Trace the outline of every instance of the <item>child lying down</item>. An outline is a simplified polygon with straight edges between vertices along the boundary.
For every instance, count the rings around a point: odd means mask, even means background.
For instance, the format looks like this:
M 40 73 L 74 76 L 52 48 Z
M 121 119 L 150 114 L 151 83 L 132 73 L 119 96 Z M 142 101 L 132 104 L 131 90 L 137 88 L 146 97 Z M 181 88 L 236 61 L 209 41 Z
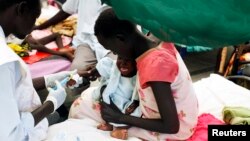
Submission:
M 50 54 L 57 55 L 65 57 L 71 61 L 73 60 L 74 56 L 74 49 L 72 48 L 65 48 L 63 45 L 62 39 L 60 34 L 56 33 L 53 33 L 49 35 L 39 39 L 35 39 L 31 34 L 27 35 L 25 39 L 23 41 L 18 39 L 14 39 L 20 41 L 16 43 L 11 43 L 11 40 L 9 44 L 8 44 L 20 57 L 29 56 L 29 54 L 28 52 L 34 49 L 38 51 L 45 52 Z M 46 44 L 52 42 L 55 41 L 58 48 L 57 50 L 51 49 L 46 47 Z M 12 39 L 16 37 L 11 37 Z

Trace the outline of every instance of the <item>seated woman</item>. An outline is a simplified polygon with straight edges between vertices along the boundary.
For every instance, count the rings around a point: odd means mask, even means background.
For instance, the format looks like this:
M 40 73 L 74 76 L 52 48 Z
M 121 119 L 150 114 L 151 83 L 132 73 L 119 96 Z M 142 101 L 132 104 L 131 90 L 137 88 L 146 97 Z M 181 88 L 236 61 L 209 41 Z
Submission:
M 150 40 L 137 29 L 135 24 L 125 20 L 121 20 L 117 17 L 112 9 L 105 9 L 100 15 L 96 21 L 94 30 L 98 40 L 105 48 L 112 51 L 112 52 L 128 59 L 136 60 L 137 72 L 137 77 L 135 86 L 139 96 L 139 107 L 142 113 L 142 117 L 136 117 L 122 113 L 118 109 L 114 104 L 105 103 L 104 101 L 100 103 L 100 107 L 99 109 L 92 106 L 93 100 L 90 99 L 92 95 L 86 91 L 79 102 L 74 104 L 84 107 L 85 111 L 81 111 L 81 116 L 77 117 L 78 118 L 88 117 L 99 122 L 105 121 L 120 124 L 126 124 L 131 126 L 128 130 L 128 135 L 131 137 L 136 137 L 145 140 L 155 141 L 160 140 L 187 140 L 193 133 L 198 120 L 198 103 L 189 72 L 175 46 L 171 43 L 162 42 L 159 44 Z M 70 112 L 74 113 L 73 107 Z

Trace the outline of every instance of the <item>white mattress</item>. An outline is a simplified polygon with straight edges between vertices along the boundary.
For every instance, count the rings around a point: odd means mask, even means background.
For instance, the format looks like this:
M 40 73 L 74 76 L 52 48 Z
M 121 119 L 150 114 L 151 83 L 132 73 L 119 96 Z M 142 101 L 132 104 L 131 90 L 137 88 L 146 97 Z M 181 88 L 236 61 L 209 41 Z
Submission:
M 224 106 L 242 106 L 250 108 L 250 91 L 233 83 L 222 77 L 216 74 L 211 74 L 210 77 L 201 80 L 194 83 L 194 86 L 196 91 L 200 109 L 199 114 L 205 113 L 209 113 L 222 120 L 222 110 Z M 108 132 L 98 130 L 96 127 L 98 123 L 90 119 L 84 119 L 80 120 L 74 119 L 70 119 L 64 122 L 54 125 L 49 128 L 47 140 L 45 141 L 118 141 L 118 139 L 111 138 Z M 137 141 L 140 139 L 133 138 L 129 138 L 129 141 Z

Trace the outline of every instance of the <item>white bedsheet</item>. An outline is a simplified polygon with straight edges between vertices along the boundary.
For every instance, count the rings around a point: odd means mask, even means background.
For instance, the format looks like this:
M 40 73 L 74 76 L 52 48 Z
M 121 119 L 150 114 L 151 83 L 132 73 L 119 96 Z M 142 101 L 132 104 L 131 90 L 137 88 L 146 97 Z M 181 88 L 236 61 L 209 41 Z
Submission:
M 216 74 L 211 74 L 210 77 L 201 80 L 194 83 L 194 86 L 196 91 L 200 109 L 199 114 L 205 113 L 209 113 L 222 120 L 222 110 L 224 106 L 242 106 L 250 108 L 250 91 L 233 83 L 222 77 Z M 90 119 L 76 120 L 78 119 L 68 119 L 67 121 L 54 125 L 49 128 L 47 140 L 45 141 L 118 141 L 118 139 L 111 138 L 108 131 L 107 132 L 96 129 L 97 123 Z M 129 141 L 137 141 L 140 139 L 133 138 L 129 138 Z
M 250 108 L 250 91 L 247 89 L 235 84 L 232 82 L 219 75 L 215 74 L 211 74 L 210 77 L 202 79 L 201 80 L 194 83 L 194 85 L 198 100 L 199 104 L 199 114 L 205 113 L 209 113 L 222 120 L 222 109 L 226 106 L 241 106 L 245 107 Z
M 122 140 L 116 139 L 111 137 L 109 133 L 111 133 L 109 131 L 105 131 L 99 130 L 96 128 L 98 124 L 98 123 L 93 120 L 89 119 L 81 119 L 83 120 L 75 119 L 68 119 L 67 121 L 54 125 L 49 128 L 48 136 L 46 140 L 47 141 L 124 141 Z M 140 141 L 139 139 L 130 137 L 128 140 L 131 141 Z

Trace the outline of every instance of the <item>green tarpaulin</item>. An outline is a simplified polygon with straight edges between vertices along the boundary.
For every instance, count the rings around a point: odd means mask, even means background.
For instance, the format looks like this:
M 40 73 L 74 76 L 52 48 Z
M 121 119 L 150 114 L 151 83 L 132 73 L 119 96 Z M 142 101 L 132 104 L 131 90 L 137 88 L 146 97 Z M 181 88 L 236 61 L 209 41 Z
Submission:
M 237 45 L 250 40 L 250 0 L 104 0 L 102 1 L 113 7 L 119 18 L 129 20 L 136 23 L 149 30 L 159 38 L 163 40 L 188 45 L 195 45 L 213 47 L 222 47 L 228 45 Z

